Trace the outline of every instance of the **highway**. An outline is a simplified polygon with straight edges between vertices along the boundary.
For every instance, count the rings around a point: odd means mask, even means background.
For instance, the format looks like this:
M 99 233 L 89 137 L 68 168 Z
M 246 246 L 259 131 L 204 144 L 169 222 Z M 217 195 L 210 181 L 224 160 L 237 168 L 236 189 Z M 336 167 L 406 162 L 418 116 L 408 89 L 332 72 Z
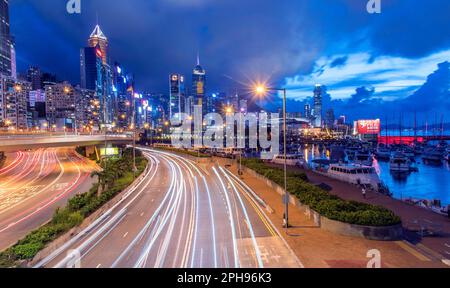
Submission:
M 90 176 L 91 172 L 99 168 L 77 154 L 71 148 L 57 149 L 51 148 L 49 149 L 39 149 L 31 151 L 22 151 L 6 154 L 7 159 L 0 171 L 0 251 L 5 249 L 14 244 L 33 230 L 46 223 L 52 216 L 56 208 L 64 206 L 68 199 L 77 193 L 89 191 L 93 181 Z
M 149 165 L 143 176 L 122 196 L 121 200 L 85 229 L 52 253 L 36 263 L 35 267 L 129 268 L 254 268 L 273 267 L 278 268 L 303 267 L 279 235 L 264 213 L 262 204 L 240 180 L 215 163 L 197 163 L 180 156 L 164 152 L 143 149 L 144 154 L 149 160 Z
M 111 144 L 130 144 L 133 139 L 125 135 L 109 135 L 105 137 L 105 135 L 58 135 L 54 136 L 32 135 L 0 135 L 0 151 L 10 152 L 14 152 L 28 149 L 49 148 L 74 147 L 75 146 L 90 146 L 102 144 L 106 141 Z

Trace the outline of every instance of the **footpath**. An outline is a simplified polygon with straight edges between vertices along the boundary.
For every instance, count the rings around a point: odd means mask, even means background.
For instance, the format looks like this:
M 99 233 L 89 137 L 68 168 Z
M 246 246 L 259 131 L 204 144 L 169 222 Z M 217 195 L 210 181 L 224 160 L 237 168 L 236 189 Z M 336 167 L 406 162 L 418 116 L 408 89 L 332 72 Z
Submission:
M 376 241 L 339 235 L 324 230 L 317 226 L 303 213 L 291 204 L 289 215 L 291 228 L 287 231 L 283 227 L 284 204 L 282 202 L 282 197 L 274 190 L 248 173 L 244 173 L 240 178 L 260 197 L 268 204 L 273 212 L 266 214 L 299 258 L 306 268 L 366 268 L 373 256 L 370 252 L 375 249 L 380 252 L 382 268 L 449 268 L 443 262 L 444 256 L 438 251 L 437 247 L 449 240 L 445 237 L 423 238 L 418 237 L 416 233 L 408 233 L 407 241 L 396 241 L 392 242 Z M 361 191 L 352 185 L 344 183 L 307 171 L 301 171 L 306 173 L 313 184 L 325 183 L 333 188 L 332 193 L 348 199 L 384 206 L 396 212 L 402 219 L 406 225 L 421 225 L 412 223 L 416 219 L 433 221 L 445 224 L 446 218 L 438 215 L 430 215 L 430 212 L 417 207 L 413 207 L 385 196 L 369 193 L 366 199 L 363 198 Z M 222 165 L 232 165 L 227 168 L 238 176 L 238 165 L 233 161 L 218 158 L 214 160 Z M 444 243 L 442 247 L 443 253 L 450 249 Z

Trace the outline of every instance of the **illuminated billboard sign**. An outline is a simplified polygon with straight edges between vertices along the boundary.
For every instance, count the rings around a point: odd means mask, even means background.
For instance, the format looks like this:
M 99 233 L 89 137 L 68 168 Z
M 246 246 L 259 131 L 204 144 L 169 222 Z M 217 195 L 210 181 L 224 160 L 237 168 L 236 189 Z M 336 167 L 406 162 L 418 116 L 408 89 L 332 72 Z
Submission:
M 375 120 L 361 120 L 357 121 L 357 133 L 362 135 L 373 134 L 380 134 L 381 132 L 381 124 L 379 119 Z

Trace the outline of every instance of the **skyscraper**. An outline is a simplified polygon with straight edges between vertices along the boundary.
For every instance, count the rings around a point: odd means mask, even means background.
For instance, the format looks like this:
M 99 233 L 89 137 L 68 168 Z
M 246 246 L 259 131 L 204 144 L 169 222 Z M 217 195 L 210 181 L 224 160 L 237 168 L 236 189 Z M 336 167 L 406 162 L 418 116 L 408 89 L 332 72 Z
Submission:
M 195 99 L 197 105 L 201 105 L 202 106 L 203 114 L 206 114 L 207 109 L 206 104 L 207 104 L 204 98 L 205 98 L 206 72 L 202 67 L 200 64 L 200 60 L 198 56 L 197 59 L 197 64 L 193 71 L 192 80 L 192 89 Z
M 12 51 L 12 41 L 10 33 L 9 12 L 9 5 L 8 0 L 0 0 L 0 75 L 8 76 L 8 77 L 12 76 L 11 49 Z
M 325 117 L 325 124 L 327 128 L 333 128 L 334 126 L 335 121 L 335 117 L 334 110 L 331 108 L 327 110 Z
M 177 113 L 181 113 L 184 111 L 183 107 L 185 104 L 185 91 L 184 76 L 179 74 L 171 74 L 170 77 L 169 81 L 170 85 L 170 95 L 169 112 L 169 116 L 171 120 Z
M 304 109 L 304 114 L 306 119 L 311 119 L 311 105 L 309 104 L 305 104 Z
M 42 89 L 42 73 L 39 67 L 32 66 L 28 68 L 27 75 L 27 79 L 32 85 L 32 90 L 37 90 Z
M 104 65 L 108 64 L 108 40 L 100 28 L 97 24 L 90 36 L 88 41 L 89 45 L 89 47 L 93 47 L 94 48 L 98 46 L 100 48 L 102 61 Z
M 57 128 L 60 130 L 65 127 L 71 128 L 75 128 L 74 126 L 76 105 L 75 104 L 75 95 L 73 87 L 68 83 L 66 82 L 53 85 L 48 85 L 45 87 L 46 101 L 46 117 L 50 125 L 57 125 Z
M 318 128 L 322 127 L 322 98 L 323 100 L 322 92 L 323 94 L 322 86 L 319 84 L 318 83 L 315 87 L 314 92 L 314 116 L 315 120 L 314 125 L 317 129 Z
M 99 64 L 102 65 L 102 53 L 99 47 L 86 47 L 81 49 L 80 54 L 80 61 L 81 83 L 81 88 L 91 90 L 96 90 L 96 83 L 97 81 Z

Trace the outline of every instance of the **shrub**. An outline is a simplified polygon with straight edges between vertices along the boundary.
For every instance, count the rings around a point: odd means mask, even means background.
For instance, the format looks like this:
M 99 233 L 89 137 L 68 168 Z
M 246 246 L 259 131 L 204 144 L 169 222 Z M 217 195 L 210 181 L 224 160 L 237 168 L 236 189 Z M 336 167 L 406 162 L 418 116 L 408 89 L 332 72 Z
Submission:
M 287 179 L 287 188 L 289 192 L 297 197 L 300 202 L 314 210 L 325 217 L 334 220 L 352 224 L 370 226 L 390 226 L 402 223 L 401 219 L 391 211 L 382 207 L 351 201 L 347 201 L 329 193 L 322 189 L 307 182 L 309 178 L 303 173 L 299 173 L 289 172 Z M 264 176 L 284 188 L 284 172 L 281 168 L 272 167 L 266 164 L 262 160 L 256 159 L 244 159 L 243 165 Z
M 117 159 L 109 159 L 106 164 L 112 170 L 119 168 L 125 171 L 117 174 L 104 174 L 110 177 L 119 177 L 110 182 L 108 188 L 98 196 L 99 183 L 93 185 L 89 192 L 77 195 L 70 199 L 65 208 L 56 210 L 51 221 L 47 224 L 29 234 L 15 245 L 9 249 L 0 253 L 0 267 L 10 267 L 17 266 L 17 261 L 31 259 L 49 243 L 64 233 L 81 224 L 85 217 L 89 216 L 102 206 L 109 201 L 134 181 L 133 173 L 131 172 L 133 158 L 132 153 L 132 149 L 126 149 L 121 157 Z M 136 151 L 136 161 L 138 170 L 137 175 L 140 175 L 145 169 L 147 165 L 147 161 L 140 151 Z M 114 173 L 119 171 L 113 171 Z

